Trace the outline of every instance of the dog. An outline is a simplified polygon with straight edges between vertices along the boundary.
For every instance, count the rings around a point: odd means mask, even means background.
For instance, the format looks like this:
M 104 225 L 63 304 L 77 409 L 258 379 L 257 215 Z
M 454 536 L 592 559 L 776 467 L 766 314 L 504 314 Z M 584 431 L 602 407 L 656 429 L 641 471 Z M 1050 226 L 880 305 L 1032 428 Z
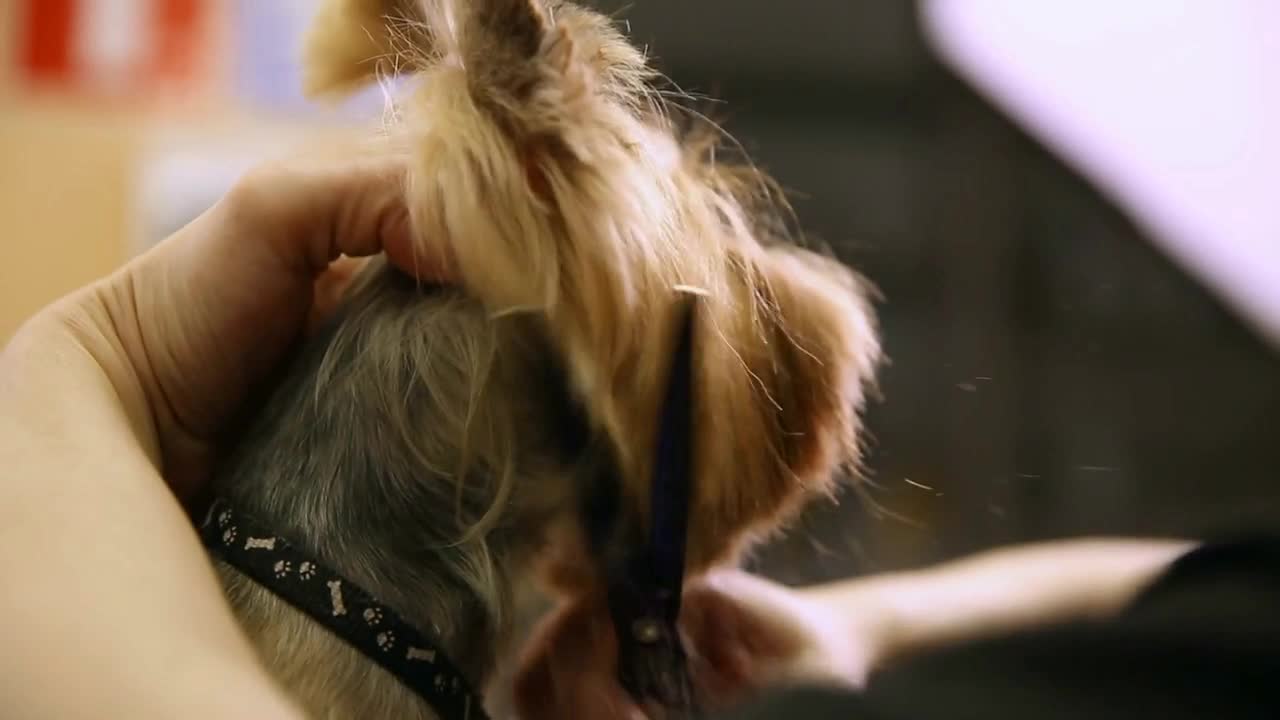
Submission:
M 849 268 L 794 241 L 784 203 L 762 171 L 729 159 L 719 132 L 667 103 L 645 58 L 603 14 L 559 0 L 325 0 L 305 48 L 308 93 L 336 98 L 392 74 L 407 84 L 383 133 L 389 147 L 409 159 L 403 191 L 420 243 L 446 247 L 456 287 L 425 287 L 378 260 L 368 263 L 329 322 L 310 339 L 229 454 L 213 485 L 233 507 L 378 602 L 363 611 L 373 623 L 385 609 L 431 636 L 470 686 L 491 685 L 498 659 L 514 651 L 516 599 L 531 584 L 560 597 L 582 599 L 602 592 L 598 547 L 587 541 L 581 518 L 582 495 L 603 472 L 619 479 L 620 513 L 608 541 L 613 547 L 634 542 L 648 526 L 650 476 L 659 412 L 683 306 L 696 297 L 692 399 L 694 460 L 685 572 L 734 564 L 751 545 L 786 525 L 809 500 L 830 494 L 861 458 L 861 414 L 881 359 L 868 285 Z M 267 586 L 271 572 L 300 584 L 313 561 L 278 560 L 258 578 L 216 554 L 214 560 L 231 605 L 269 670 L 311 716 L 329 718 L 437 718 L 442 713 L 381 666 Z M 211 540 L 239 550 L 269 549 L 224 514 Z M 373 650 L 405 650 L 384 630 Z M 333 616 L 349 615 L 334 580 Z

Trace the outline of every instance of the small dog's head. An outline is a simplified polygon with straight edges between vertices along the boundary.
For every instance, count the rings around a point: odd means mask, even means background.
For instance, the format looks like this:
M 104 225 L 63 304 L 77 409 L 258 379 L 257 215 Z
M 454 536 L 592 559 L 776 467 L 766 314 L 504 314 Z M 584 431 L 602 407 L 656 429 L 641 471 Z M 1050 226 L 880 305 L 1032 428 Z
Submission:
M 425 243 L 447 243 L 464 287 L 495 313 L 532 312 L 545 317 L 552 341 L 567 361 L 575 391 L 612 451 L 622 484 L 626 523 L 636 529 L 648 523 L 648 476 L 682 293 L 701 293 L 694 382 L 695 456 L 688 545 L 690 573 L 730 559 L 753 538 L 778 527 L 808 499 L 831 491 L 839 470 L 859 458 L 859 412 L 880 355 L 873 320 L 860 280 L 840 263 L 787 243 L 786 223 L 771 186 L 758 171 L 720 158 L 718 137 L 703 124 L 686 127 L 661 97 L 645 59 L 600 13 L 555 0 L 327 0 L 308 44 L 308 89 L 314 94 L 348 91 L 385 73 L 402 75 L 412 83 L 390 131 L 412 157 L 406 188 L 415 230 Z M 577 529 L 568 524 L 551 571 L 561 585 L 598 583 Z

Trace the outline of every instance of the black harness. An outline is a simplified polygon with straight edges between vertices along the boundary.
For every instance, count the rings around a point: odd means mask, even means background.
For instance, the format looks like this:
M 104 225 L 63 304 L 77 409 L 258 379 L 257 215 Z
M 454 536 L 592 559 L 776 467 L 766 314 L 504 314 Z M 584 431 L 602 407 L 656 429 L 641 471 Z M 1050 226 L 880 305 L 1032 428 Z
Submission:
M 655 701 L 667 708 L 694 712 L 693 696 L 688 682 L 687 657 L 677 629 L 683 583 L 691 478 L 693 328 L 695 301 L 685 307 L 662 409 L 651 490 L 651 526 L 646 540 L 620 563 L 605 568 L 610 611 L 619 644 L 619 682 L 638 702 Z M 307 615 L 393 675 L 432 706 L 444 720 L 487 720 L 480 698 L 440 646 L 439 637 L 428 637 L 357 585 L 279 535 L 261 527 L 222 498 L 214 502 L 200 530 L 203 541 L 210 552 Z M 611 467 L 588 492 L 583 521 L 589 529 L 617 521 L 617 497 L 621 483 Z
M 437 638 L 428 637 L 366 591 L 278 535 L 256 525 L 252 519 L 237 511 L 221 498 L 213 503 L 200 532 L 206 547 L 218 557 L 317 622 L 396 677 L 431 706 L 445 720 L 487 720 L 480 698 L 473 690 L 463 673 L 448 658 Z

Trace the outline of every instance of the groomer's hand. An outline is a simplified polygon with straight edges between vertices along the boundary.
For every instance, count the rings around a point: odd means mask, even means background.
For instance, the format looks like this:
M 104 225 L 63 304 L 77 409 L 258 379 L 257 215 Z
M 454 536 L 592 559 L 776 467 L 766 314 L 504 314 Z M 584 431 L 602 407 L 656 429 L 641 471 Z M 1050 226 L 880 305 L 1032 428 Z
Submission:
M 789 683 L 863 687 L 874 672 L 942 647 L 1057 623 L 1108 618 L 1123 610 L 1138 593 L 1195 544 L 1186 541 L 1113 538 L 1081 538 L 992 549 L 930 567 L 875 575 L 794 589 L 735 569 L 718 570 L 690 585 L 684 598 L 681 622 L 692 658 L 691 667 L 696 686 L 711 705 L 733 704 L 764 688 Z
M 143 404 L 154 426 L 137 428 L 144 443 L 152 444 L 169 483 L 183 496 L 206 476 L 217 433 L 251 388 L 271 369 L 311 320 L 330 308 L 357 264 L 339 256 L 363 257 L 384 251 L 396 265 L 421 276 L 438 274 L 441 262 L 414 251 L 402 197 L 402 168 L 393 158 L 362 159 L 354 149 L 343 161 L 315 159 L 266 165 L 248 174 L 220 203 L 181 231 L 78 298 L 78 306 L 63 312 L 88 324 L 79 328 L 126 401 Z
M 360 148 L 335 148 L 331 157 L 282 162 L 254 170 L 214 207 L 156 247 L 106 278 L 69 295 L 30 319 L 0 353 L 0 639 L 0 715 L 27 718 L 295 718 L 299 716 L 267 676 L 229 610 L 179 498 L 188 497 L 208 477 L 218 435 L 253 388 L 264 380 L 309 323 L 331 306 L 353 268 L 350 260 L 330 265 L 341 256 L 369 256 L 384 250 L 393 263 L 420 276 L 439 278 L 443 252 L 413 251 L 401 194 L 402 169 L 396 159 Z
M 761 690 L 784 684 L 815 684 L 860 688 L 881 657 L 891 623 L 874 590 L 876 581 L 849 581 L 842 584 L 838 603 L 820 588 L 792 588 L 737 569 L 723 569 L 697 580 L 686 591 L 680 620 L 690 657 L 690 673 L 705 703 L 714 708 L 732 705 Z
M 821 595 L 821 589 L 793 589 L 736 569 L 722 569 L 692 581 L 684 596 L 680 627 L 689 657 L 689 673 L 698 703 L 705 711 L 721 711 L 751 698 L 756 692 L 784 683 L 821 684 L 860 688 L 880 653 L 886 617 L 874 594 L 861 592 L 862 584 L 844 583 L 837 602 Z M 573 717 L 585 720 L 663 720 L 669 716 L 659 708 L 633 702 L 618 682 L 619 651 L 609 614 L 603 605 L 589 601 L 564 605 L 542 619 L 529 641 L 515 677 L 514 696 L 518 716 L 530 720 Z

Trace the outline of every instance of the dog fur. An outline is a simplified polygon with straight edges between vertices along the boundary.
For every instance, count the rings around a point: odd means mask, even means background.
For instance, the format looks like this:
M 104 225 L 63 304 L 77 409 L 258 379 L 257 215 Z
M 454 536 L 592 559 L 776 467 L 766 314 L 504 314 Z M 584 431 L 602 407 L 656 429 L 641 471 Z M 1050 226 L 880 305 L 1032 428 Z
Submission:
M 605 471 L 621 477 L 624 512 L 612 543 L 635 543 L 647 526 L 649 465 L 681 301 L 698 294 L 694 398 L 696 455 L 689 535 L 689 573 L 735 561 L 752 542 L 785 524 L 808 500 L 828 493 L 859 458 L 859 414 L 880 357 L 874 322 L 862 282 L 844 265 L 791 243 L 784 210 L 766 177 L 748 165 L 727 161 L 715 130 L 682 118 L 664 101 L 644 57 L 598 12 L 551 0 L 325 0 L 308 42 L 307 85 L 312 94 L 343 94 L 386 74 L 401 74 L 410 84 L 387 131 L 392 146 L 409 157 L 405 196 L 421 244 L 447 248 L 458 289 L 422 288 L 379 261 L 365 270 L 329 326 L 312 338 L 220 472 L 217 488 L 424 628 L 439 628 L 446 650 L 480 687 L 493 675 L 495 658 L 510 649 L 514 597 L 531 571 L 559 593 L 579 596 L 601 591 L 596 549 L 588 549 L 576 514 L 583 484 Z M 393 678 L 237 572 L 219 565 L 230 600 L 272 672 L 316 718 L 435 717 Z

